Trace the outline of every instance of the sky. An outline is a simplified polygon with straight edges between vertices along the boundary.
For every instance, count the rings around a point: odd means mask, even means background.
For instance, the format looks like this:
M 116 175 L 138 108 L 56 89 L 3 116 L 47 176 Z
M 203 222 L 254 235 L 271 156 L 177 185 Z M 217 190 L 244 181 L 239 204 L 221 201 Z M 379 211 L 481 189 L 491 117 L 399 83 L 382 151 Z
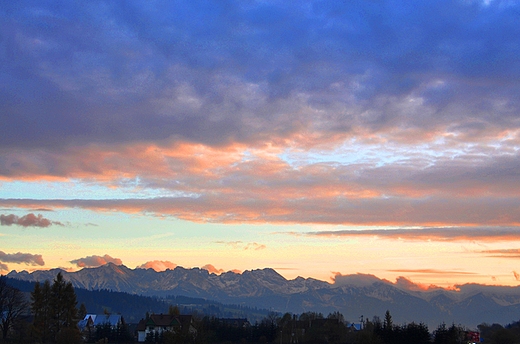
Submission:
M 177 266 L 204 268 L 211 272 L 241 271 L 271 267 L 287 278 L 310 277 L 334 283 L 347 274 L 369 274 L 395 282 L 404 281 L 421 286 L 451 287 L 466 283 L 520 286 L 520 1 L 487 0 L 391 1 L 339 1 L 335 0 L 283 1 L 226 0 L 218 1 L 62 1 L 22 0 L 0 2 L 0 272 L 61 268 L 70 271 L 112 263 L 161 270 Z

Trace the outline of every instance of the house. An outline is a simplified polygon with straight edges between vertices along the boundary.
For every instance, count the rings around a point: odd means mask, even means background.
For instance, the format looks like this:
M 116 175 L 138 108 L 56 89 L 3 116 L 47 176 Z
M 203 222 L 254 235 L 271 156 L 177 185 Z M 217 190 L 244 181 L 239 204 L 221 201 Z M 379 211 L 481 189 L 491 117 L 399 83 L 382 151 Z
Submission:
M 361 331 L 363 327 L 362 324 L 363 323 L 352 323 L 347 327 L 352 331 Z
M 177 334 L 189 334 L 193 335 L 196 334 L 196 330 L 193 325 L 193 320 L 191 315 L 182 315 L 160 314 L 153 314 L 144 319 L 142 319 L 137 326 L 138 342 L 144 342 L 149 335 L 154 335 L 161 334 L 164 332 L 169 332 Z
M 89 327 L 94 328 L 98 326 L 104 326 L 108 324 L 114 329 L 123 324 L 124 324 L 124 320 L 121 315 L 111 314 L 86 314 L 84 319 L 78 322 L 78 327 L 82 330 Z
M 115 330 L 119 327 L 125 324 L 124 319 L 121 315 L 113 314 L 87 314 L 84 319 L 79 321 L 77 325 L 83 335 L 84 338 L 88 339 L 95 335 L 98 328 L 109 326 L 111 330 Z

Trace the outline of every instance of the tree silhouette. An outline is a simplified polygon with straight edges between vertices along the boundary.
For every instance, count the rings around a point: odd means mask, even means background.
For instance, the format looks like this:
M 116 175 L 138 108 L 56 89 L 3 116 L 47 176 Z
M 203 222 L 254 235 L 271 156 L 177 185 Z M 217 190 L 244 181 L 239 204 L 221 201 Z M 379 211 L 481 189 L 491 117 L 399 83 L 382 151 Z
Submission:
M 28 304 L 22 292 L 18 289 L 8 285 L 7 284 L 4 277 L 0 277 L 0 316 L 1 314 L 0 328 L 2 332 L 2 339 L 5 341 L 9 333 L 14 327 L 19 320 L 22 314 L 26 311 Z
M 71 282 L 66 282 L 60 271 L 54 280 L 52 286 L 46 280 L 42 286 L 37 282 L 31 296 L 32 302 L 31 306 L 34 317 L 33 328 L 33 334 L 34 338 L 42 342 L 51 341 L 55 342 L 65 339 L 71 344 L 79 338 L 79 331 L 77 327 L 77 315 L 78 311 L 76 307 L 77 304 L 75 292 Z

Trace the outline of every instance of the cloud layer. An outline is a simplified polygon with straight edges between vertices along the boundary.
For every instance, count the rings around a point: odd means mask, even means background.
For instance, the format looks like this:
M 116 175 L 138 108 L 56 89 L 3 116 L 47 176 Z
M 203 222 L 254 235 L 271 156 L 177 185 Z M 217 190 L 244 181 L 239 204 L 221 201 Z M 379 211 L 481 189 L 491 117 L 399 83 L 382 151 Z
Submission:
M 477 238 L 518 239 L 514 230 L 520 223 L 520 37 L 517 16 L 520 6 L 517 2 L 444 0 L 407 3 L 354 1 L 256 2 L 231 1 L 200 4 L 187 1 L 64 3 L 58 8 L 36 0 L 3 3 L 0 13 L 0 83 L 7 86 L 0 90 L 0 120 L 6 130 L 0 136 L 0 179 L 7 181 L 72 181 L 109 189 L 139 190 L 148 197 L 105 198 L 79 199 L 0 198 L 0 205 L 28 208 L 71 208 L 153 214 L 200 222 L 245 223 L 289 223 L 427 227 L 431 230 L 365 233 L 389 237 L 403 235 L 412 239 L 454 240 Z M 51 224 L 30 214 L 20 218 L 2 214 L 2 224 Z M 346 231 L 319 235 L 365 235 Z M 261 245 L 244 248 L 261 249 Z

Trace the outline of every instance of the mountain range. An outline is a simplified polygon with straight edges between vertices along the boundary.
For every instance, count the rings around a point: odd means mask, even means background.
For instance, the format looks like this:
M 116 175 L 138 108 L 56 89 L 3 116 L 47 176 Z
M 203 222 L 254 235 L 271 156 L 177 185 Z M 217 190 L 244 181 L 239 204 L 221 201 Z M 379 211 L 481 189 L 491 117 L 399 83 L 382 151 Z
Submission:
M 416 289 L 412 290 L 371 275 L 359 274 L 344 276 L 334 284 L 310 278 L 298 277 L 289 281 L 271 268 L 246 271 L 242 273 L 228 272 L 218 275 L 199 268 L 188 269 L 180 267 L 160 272 L 149 269 L 131 269 L 125 266 L 110 263 L 96 268 L 87 268 L 74 272 L 69 272 L 59 269 L 17 272 L 12 270 L 7 276 L 11 278 L 27 281 L 38 281 L 53 280 L 59 272 L 77 288 L 92 290 L 110 290 L 163 298 L 174 295 L 202 298 L 224 303 L 263 308 L 282 313 L 288 312 L 297 314 L 310 311 L 326 314 L 339 310 L 349 322 L 358 322 L 361 317 L 372 319 L 375 315 L 382 318 L 388 309 L 395 323 L 424 322 L 432 330 L 442 323 L 451 324 L 459 324 L 473 328 L 482 323 L 493 323 L 506 324 L 520 320 L 520 287 L 492 286 L 473 284 L 460 285 L 456 290 L 448 290 L 439 288 L 423 291 Z

